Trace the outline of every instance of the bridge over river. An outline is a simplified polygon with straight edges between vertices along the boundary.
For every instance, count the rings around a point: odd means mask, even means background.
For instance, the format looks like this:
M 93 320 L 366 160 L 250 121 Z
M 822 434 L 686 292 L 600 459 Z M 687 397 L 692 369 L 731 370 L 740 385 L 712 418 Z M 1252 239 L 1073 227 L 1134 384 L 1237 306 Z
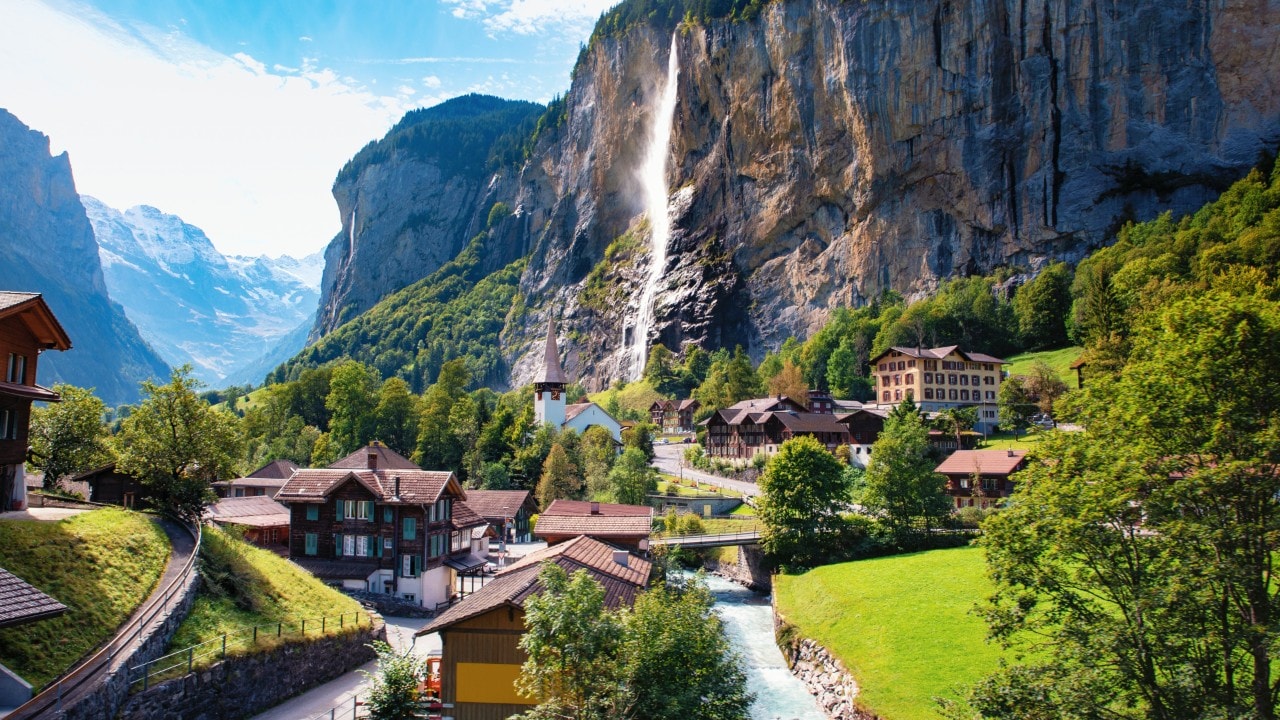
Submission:
M 755 530 L 741 532 L 713 534 L 684 535 L 650 538 L 650 547 L 667 546 L 676 546 L 686 548 L 700 548 L 733 546 L 756 545 L 760 543 L 760 532 Z

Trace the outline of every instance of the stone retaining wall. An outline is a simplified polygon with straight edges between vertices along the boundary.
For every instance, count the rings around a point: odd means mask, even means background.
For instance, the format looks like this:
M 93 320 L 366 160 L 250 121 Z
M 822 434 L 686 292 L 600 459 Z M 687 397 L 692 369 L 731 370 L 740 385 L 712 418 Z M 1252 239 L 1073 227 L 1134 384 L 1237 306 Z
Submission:
M 290 643 L 263 653 L 229 658 L 201 671 L 157 685 L 131 697 L 116 720 L 152 720 L 156 718 L 182 718 L 186 720 L 212 720 L 224 718 L 250 717 L 310 688 L 338 677 L 374 658 L 375 654 L 369 645 L 376 640 L 386 641 L 386 631 L 381 616 L 372 613 L 373 623 L 349 632 Z
M 713 556 L 704 560 L 704 568 L 710 572 L 719 575 L 759 592 L 770 592 L 772 587 L 772 578 L 763 565 L 763 553 L 759 546 L 737 546 L 737 562 L 730 563 L 722 562 Z
M 111 664 L 111 669 L 102 683 L 57 716 L 61 720 L 96 720 L 113 717 L 127 700 L 129 691 L 128 668 L 156 659 L 164 654 L 174 634 L 187 616 L 196 597 L 200 581 L 199 573 L 192 571 L 186 582 L 178 592 L 178 601 L 170 607 L 158 625 L 153 624 L 150 632 L 132 653 L 116 657 Z
M 778 613 L 774 605 L 775 636 L 793 675 L 803 682 L 827 716 L 833 720 L 879 720 L 876 716 L 858 708 L 854 702 L 859 690 L 858 685 L 846 668 L 822 646 L 812 640 L 795 636 L 794 631 Z

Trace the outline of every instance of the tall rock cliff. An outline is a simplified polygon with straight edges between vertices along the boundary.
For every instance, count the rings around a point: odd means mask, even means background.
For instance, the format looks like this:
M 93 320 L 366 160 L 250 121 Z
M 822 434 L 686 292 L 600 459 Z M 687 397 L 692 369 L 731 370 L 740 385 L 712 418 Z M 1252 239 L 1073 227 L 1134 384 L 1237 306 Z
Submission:
M 65 353 L 49 352 L 40 357 L 38 382 L 48 385 L 59 381 L 96 389 L 98 396 L 111 405 L 135 401 L 139 396 L 139 382 L 149 378 L 162 378 L 169 373 L 166 363 L 144 342 L 119 305 L 110 301 L 93 232 L 74 185 L 68 154 L 51 157 L 48 137 L 29 128 L 8 112 L 0 109 L 0 288 L 41 293 L 70 336 L 74 347 Z
M 527 311 L 509 319 L 503 338 L 514 384 L 530 380 L 536 366 L 536 341 L 548 315 L 561 317 L 569 372 L 597 386 L 626 375 L 627 351 L 649 255 L 637 169 L 666 70 L 673 30 L 681 66 L 667 177 L 674 231 L 657 295 L 652 339 L 677 350 L 686 341 L 714 347 L 742 343 L 758 356 L 790 335 L 807 336 L 835 306 L 859 304 L 887 289 L 926 293 L 942 279 L 1013 265 L 1035 268 L 1052 258 L 1074 259 L 1110 240 L 1125 221 L 1199 207 L 1280 144 L 1280 4 L 1272 0 L 1224 0 L 1208 3 L 994 0 L 875 0 L 843 2 L 772 2 L 750 20 L 713 20 L 676 30 L 673 23 L 609 24 L 579 60 L 572 87 L 522 168 L 491 173 L 484 204 L 501 200 L 515 211 L 503 228 L 531 253 L 520 287 Z M 370 283 L 363 292 L 376 297 L 389 290 Z

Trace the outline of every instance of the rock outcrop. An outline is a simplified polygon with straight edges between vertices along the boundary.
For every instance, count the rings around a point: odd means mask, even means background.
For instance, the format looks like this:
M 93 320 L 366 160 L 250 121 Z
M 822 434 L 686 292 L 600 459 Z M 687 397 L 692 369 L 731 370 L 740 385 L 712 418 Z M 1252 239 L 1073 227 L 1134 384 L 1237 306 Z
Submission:
M 170 368 L 143 340 L 119 306 L 108 295 L 93 231 L 75 187 L 68 154 L 51 157 L 48 137 L 29 128 L 11 114 L 0 109 L 0 288 L 42 293 L 73 342 L 71 351 L 45 354 L 40 358 L 38 382 L 47 385 L 60 381 L 94 389 L 109 406 L 137 400 L 141 380 L 166 377 Z
M 742 343 L 757 357 L 790 335 L 807 336 L 834 307 L 860 304 L 888 289 L 923 294 L 947 278 L 1013 265 L 1034 269 L 1053 258 L 1073 260 L 1110 241 L 1123 222 L 1193 210 L 1212 198 L 1280 144 L 1280 7 L 1265 0 L 1170 5 L 1146 0 L 1122 6 L 1092 0 L 1052 3 L 1027 0 L 873 0 L 769 3 L 753 20 L 714 21 L 675 30 L 681 68 L 668 175 L 674 228 L 651 339 L 676 350 L 687 341 L 714 348 Z M 439 224 L 453 229 L 423 247 L 420 234 L 396 252 L 434 255 L 411 269 L 412 256 L 392 255 L 395 272 L 420 278 L 482 224 L 477 221 L 498 200 L 512 208 L 500 247 L 530 256 L 521 287 L 527 309 L 508 324 L 503 336 L 514 385 L 530 380 L 536 363 L 529 360 L 548 316 L 563 318 L 568 372 L 595 388 L 625 376 L 628 340 L 649 256 L 636 170 L 664 74 L 673 28 L 641 24 L 596 39 L 578 62 L 571 90 L 545 121 L 525 165 L 489 173 L 483 191 L 442 175 L 421 193 L 465 205 L 466 219 Z M 339 198 L 344 214 L 376 218 L 387 204 L 366 184 L 359 203 Z M 353 275 L 350 284 L 367 298 L 381 297 L 393 286 Z M 406 164 L 386 176 L 401 184 L 435 176 Z M 351 248 L 330 253 L 361 254 L 360 232 L 344 239 Z M 344 267 L 336 256 L 329 261 L 334 274 Z

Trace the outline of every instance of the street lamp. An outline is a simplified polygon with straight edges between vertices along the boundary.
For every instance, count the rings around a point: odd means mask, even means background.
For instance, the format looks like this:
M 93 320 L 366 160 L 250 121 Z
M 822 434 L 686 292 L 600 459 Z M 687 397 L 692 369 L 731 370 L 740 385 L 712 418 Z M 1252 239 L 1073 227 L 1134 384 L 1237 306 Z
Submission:
M 507 527 L 509 519 L 508 514 L 508 506 L 503 506 L 502 511 L 503 514 L 502 529 L 500 540 L 500 546 L 499 567 L 505 567 L 506 546 L 507 532 Z

